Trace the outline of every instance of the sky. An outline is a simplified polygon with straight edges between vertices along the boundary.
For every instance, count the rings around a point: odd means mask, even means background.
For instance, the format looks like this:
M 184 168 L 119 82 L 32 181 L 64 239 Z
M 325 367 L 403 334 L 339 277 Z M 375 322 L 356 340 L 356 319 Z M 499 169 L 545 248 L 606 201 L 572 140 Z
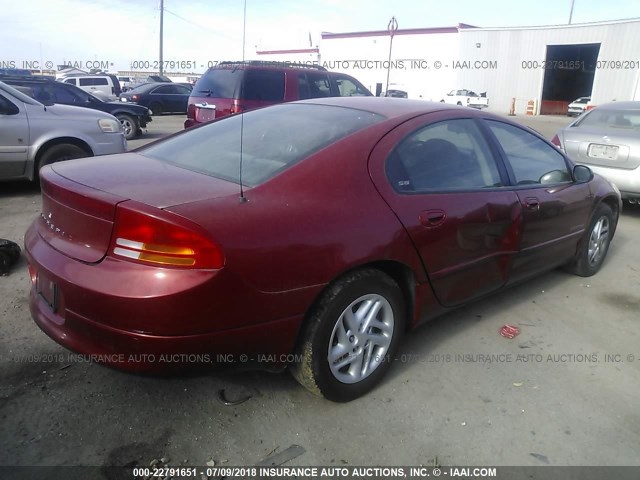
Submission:
M 70 62 L 85 69 L 92 61 L 96 66 L 107 65 L 110 71 L 157 65 L 159 46 L 160 0 L 0 0 L 0 67 L 22 68 L 24 64 L 49 66 Z M 372 30 L 385 30 L 392 16 L 396 17 L 400 28 L 441 27 L 464 23 L 484 27 L 555 25 L 568 23 L 572 0 L 392 0 L 246 0 L 245 59 L 255 58 L 255 50 L 309 48 L 309 36 L 314 46 L 319 44 L 321 32 L 348 32 Z M 164 0 L 164 62 L 182 62 L 183 66 L 193 65 L 192 72 L 201 73 L 210 62 L 241 59 L 243 54 L 243 0 Z M 572 24 L 640 17 L 640 0 L 574 0 Z

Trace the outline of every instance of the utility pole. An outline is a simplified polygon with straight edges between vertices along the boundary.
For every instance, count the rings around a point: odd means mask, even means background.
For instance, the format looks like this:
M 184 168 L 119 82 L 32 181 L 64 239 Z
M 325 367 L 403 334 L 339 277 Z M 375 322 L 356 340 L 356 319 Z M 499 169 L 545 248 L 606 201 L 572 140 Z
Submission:
M 575 0 L 571 0 L 571 4 L 570 13 L 568 24 L 570 25 L 572 21 L 572 17 L 574 8 L 574 4 Z
M 159 42 L 159 74 L 163 76 L 163 22 L 164 4 L 164 0 L 160 0 L 160 19 Z
M 389 79 L 390 72 L 391 66 L 391 61 L 393 38 L 395 33 L 398 29 L 398 23 L 395 17 L 392 17 L 388 25 L 388 32 L 390 36 L 389 53 L 387 73 L 386 84 L 385 95 L 388 95 Z

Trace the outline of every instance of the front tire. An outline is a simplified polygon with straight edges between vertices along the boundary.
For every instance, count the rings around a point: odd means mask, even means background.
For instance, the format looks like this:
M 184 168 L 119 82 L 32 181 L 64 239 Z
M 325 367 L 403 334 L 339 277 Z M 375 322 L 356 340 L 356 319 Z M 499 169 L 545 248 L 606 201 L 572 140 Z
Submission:
M 125 114 L 119 114 L 115 116 L 120 122 L 123 128 L 126 140 L 132 140 L 138 136 L 139 127 L 138 123 L 135 118 L 129 115 Z
M 350 401 L 363 395 L 375 387 L 387 371 L 395 354 L 404 330 L 406 310 L 402 293 L 398 285 L 387 275 L 375 269 L 363 269 L 347 275 L 330 286 L 309 314 L 304 325 L 298 350 L 298 362 L 292 365 L 292 373 L 298 382 L 313 393 L 333 401 L 342 402 Z
M 91 154 L 86 152 L 85 150 L 73 144 L 58 144 L 50 147 L 42 153 L 37 163 L 37 169 L 34 175 L 34 182 L 39 185 L 39 172 L 42 167 L 62 161 L 91 156 Z
M 607 204 L 600 204 L 595 211 L 592 217 L 589 228 L 581 242 L 579 247 L 577 256 L 573 262 L 567 266 L 567 270 L 572 273 L 582 277 L 588 277 L 594 275 L 601 267 L 607 254 L 611 238 L 615 229 L 615 225 L 612 210 Z

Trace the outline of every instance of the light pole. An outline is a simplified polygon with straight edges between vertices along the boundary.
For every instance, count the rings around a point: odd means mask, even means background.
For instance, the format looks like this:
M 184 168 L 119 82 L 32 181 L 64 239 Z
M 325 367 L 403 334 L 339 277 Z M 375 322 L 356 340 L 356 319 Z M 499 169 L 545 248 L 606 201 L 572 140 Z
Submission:
M 388 93 L 390 71 L 391 67 L 391 61 L 393 38 L 395 33 L 398 29 L 398 23 L 394 15 L 389 22 L 388 26 L 388 30 L 390 37 L 389 53 L 387 73 L 385 93 L 385 97 Z
M 160 0 L 160 19 L 159 42 L 159 75 L 163 75 L 163 22 L 164 4 L 164 0 Z
M 570 14 L 568 24 L 571 24 L 572 20 L 572 18 L 574 7 L 575 0 L 571 0 Z

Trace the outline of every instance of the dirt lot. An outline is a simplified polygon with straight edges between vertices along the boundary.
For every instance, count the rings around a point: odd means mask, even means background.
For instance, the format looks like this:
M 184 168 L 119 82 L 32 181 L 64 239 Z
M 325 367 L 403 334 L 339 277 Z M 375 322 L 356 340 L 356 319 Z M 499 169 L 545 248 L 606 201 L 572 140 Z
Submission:
M 29 282 L 25 260 L 7 276 L 0 279 L 0 465 L 106 465 L 147 464 L 153 459 L 168 456 L 174 464 L 202 465 L 212 459 L 221 465 L 252 464 L 295 443 L 307 450 L 289 465 L 390 465 L 438 463 L 448 465 L 640 465 L 640 417 L 638 413 L 640 382 L 640 209 L 626 206 L 604 267 L 596 277 L 584 279 L 556 271 L 441 318 L 414 332 L 401 348 L 400 355 L 382 385 L 366 397 L 348 404 L 331 404 L 304 391 L 288 374 L 204 374 L 167 378 L 137 376 L 82 362 L 47 337 L 31 320 L 27 303 Z M 0 237 L 22 242 L 23 233 L 40 209 L 39 192 L 31 186 L 22 184 L 0 184 Z M 154 138 L 180 129 L 183 116 L 155 119 L 148 132 Z M 516 118 L 550 136 L 567 118 Z M 216 399 L 221 388 L 233 399 L 250 394 L 252 399 L 238 406 L 225 406 Z M 501 326 L 508 323 L 521 327 L 521 334 L 510 341 L 497 334 Z

